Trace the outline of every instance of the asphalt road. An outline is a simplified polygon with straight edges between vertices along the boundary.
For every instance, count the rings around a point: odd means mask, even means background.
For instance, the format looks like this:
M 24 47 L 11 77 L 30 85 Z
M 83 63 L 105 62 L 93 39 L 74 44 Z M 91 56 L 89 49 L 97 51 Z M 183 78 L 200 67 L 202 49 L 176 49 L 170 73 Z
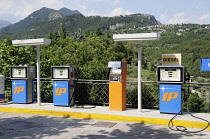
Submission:
M 105 138 L 124 139 L 150 139 L 154 138 L 163 139 L 196 139 L 200 138 L 205 139 L 210 138 L 210 130 L 205 130 L 201 132 L 195 133 L 189 133 L 177 131 L 170 130 L 167 126 L 163 125 L 159 125 L 140 123 L 125 122 L 115 121 L 108 121 L 88 119 L 83 119 L 69 118 L 49 116 L 30 114 L 8 113 L 0 112 L 0 139 L 101 139 Z M 187 131 L 195 131 L 201 129 L 192 129 L 192 128 Z

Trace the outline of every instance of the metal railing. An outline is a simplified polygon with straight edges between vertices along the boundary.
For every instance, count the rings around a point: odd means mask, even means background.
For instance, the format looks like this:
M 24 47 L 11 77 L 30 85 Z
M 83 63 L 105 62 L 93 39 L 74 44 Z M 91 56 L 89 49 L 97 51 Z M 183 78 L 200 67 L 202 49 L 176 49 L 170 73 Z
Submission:
M 74 93 L 75 99 L 75 103 L 82 104 L 92 104 L 97 105 L 108 106 L 109 100 L 109 87 L 108 80 L 79 80 L 75 84 L 75 89 Z M 183 99 L 184 100 L 183 104 L 183 108 L 186 112 L 187 108 L 187 104 L 191 111 L 202 112 L 210 112 L 210 84 L 206 83 L 187 83 L 182 85 Z M 154 81 L 142 81 L 142 107 L 150 109 L 159 109 L 159 84 Z M 137 108 L 138 104 L 138 81 L 127 81 L 126 85 L 126 99 L 127 107 L 133 108 Z M 53 103 L 53 82 L 49 79 L 41 79 L 41 102 Z M 6 79 L 5 96 L 8 101 L 12 100 L 11 85 L 11 81 L 8 79 Z M 36 102 L 36 81 L 34 81 L 34 97 Z

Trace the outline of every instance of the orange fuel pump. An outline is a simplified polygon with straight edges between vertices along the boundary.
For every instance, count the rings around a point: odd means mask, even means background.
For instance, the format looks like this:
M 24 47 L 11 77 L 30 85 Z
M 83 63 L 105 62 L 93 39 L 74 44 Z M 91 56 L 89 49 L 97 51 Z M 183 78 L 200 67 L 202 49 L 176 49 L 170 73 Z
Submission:
M 127 66 L 127 62 L 125 61 L 109 61 L 108 65 L 109 71 L 109 110 L 111 110 L 122 111 L 126 109 L 126 82 Z

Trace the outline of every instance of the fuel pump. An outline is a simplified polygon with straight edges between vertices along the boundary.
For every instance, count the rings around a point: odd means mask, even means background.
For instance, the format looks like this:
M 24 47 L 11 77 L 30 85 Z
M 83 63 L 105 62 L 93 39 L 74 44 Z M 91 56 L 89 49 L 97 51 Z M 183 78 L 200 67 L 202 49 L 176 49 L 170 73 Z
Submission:
M 161 113 L 175 113 L 175 114 L 179 113 L 182 108 L 182 85 L 185 81 L 185 67 L 183 66 L 158 66 L 157 69 L 157 82 L 160 83 L 159 86 L 159 94 L 160 94 L 159 98 L 160 106 L 159 108 Z
M 12 81 L 12 102 L 15 103 L 32 103 L 34 100 L 34 90 L 33 81 L 35 78 L 35 66 L 11 66 L 10 72 L 11 71 L 10 77 Z
M 53 87 L 53 100 L 54 106 L 69 106 L 74 105 L 74 98 L 73 94 L 75 85 L 76 71 L 76 67 L 74 66 L 52 66 L 51 69 L 52 73 Z
M 113 110 L 122 111 L 126 109 L 126 82 L 127 66 L 127 62 L 125 61 L 110 61 L 108 62 L 109 74 L 109 110 Z
M 203 131 L 208 128 L 210 124 L 208 120 L 202 119 L 204 118 L 194 116 L 189 110 L 187 105 L 187 107 L 188 113 L 193 117 L 198 119 L 207 123 L 205 127 L 203 129 L 195 131 L 188 131 L 188 130 L 185 126 L 179 125 L 174 125 L 173 121 L 178 114 L 181 114 L 181 106 L 182 98 L 180 102 L 180 97 L 179 99 L 178 95 L 180 94 L 175 95 L 175 93 L 177 93 L 175 89 L 172 88 L 172 86 L 178 86 L 176 85 L 172 85 L 167 87 L 169 88 L 166 88 L 160 85 L 160 112 L 173 113 L 175 113 L 175 116 L 169 120 L 168 126 L 171 130 L 184 132 L 189 133 L 197 133 Z M 189 81 L 190 80 L 190 76 L 188 72 L 186 72 L 184 67 L 178 66 L 180 67 L 170 67 L 170 70 L 174 69 L 173 70 L 174 72 L 172 73 L 168 69 L 168 74 L 166 71 L 164 74 L 164 69 L 165 67 L 162 68 L 162 74 L 159 66 L 157 69 L 158 77 L 158 82 L 162 83 L 166 82 L 163 80 L 169 81 L 169 83 L 174 83 L 181 84 L 185 82 L 185 79 Z M 201 63 L 200 68 L 201 71 L 210 71 L 210 59 L 201 59 Z M 167 89 L 171 90 L 173 89 L 175 91 L 168 93 L 169 92 L 164 93 L 164 88 Z M 172 104 L 170 101 L 174 99 L 178 99 L 179 101 L 176 101 L 178 102 Z M 174 75 L 176 78 L 172 79 L 172 77 L 170 77 Z M 170 100 L 164 103 L 163 100 L 164 100 Z M 187 76 L 185 78 L 185 72 L 187 73 Z M 173 111 L 169 110 L 169 108 L 175 110 Z M 181 89 L 180 88 L 177 90 L 181 92 Z M 170 95 L 170 94 L 174 93 L 174 96 Z M 170 104 L 171 105 L 167 107 L 166 105 Z M 161 97 L 162 98 L 162 102 L 161 99 Z M 174 109 L 175 107 L 177 109 Z M 175 126 L 176 128 L 173 127 Z M 161 91 L 162 89 L 162 93 Z M 176 73 L 174 74 L 173 73 Z M 166 78 L 163 78 L 164 77 Z M 162 94 L 162 97 L 161 96 Z M 176 106 L 177 105 L 179 106 Z

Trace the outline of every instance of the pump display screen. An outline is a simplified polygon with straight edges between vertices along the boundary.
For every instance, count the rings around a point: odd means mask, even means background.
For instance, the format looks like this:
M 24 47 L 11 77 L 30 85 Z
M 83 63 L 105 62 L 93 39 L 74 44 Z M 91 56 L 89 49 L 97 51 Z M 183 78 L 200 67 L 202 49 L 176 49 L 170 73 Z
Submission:
M 163 81 L 181 81 L 181 70 L 180 69 L 172 68 L 166 69 L 168 68 L 164 69 L 160 69 L 160 80 Z
M 12 78 L 26 78 L 27 74 L 26 73 L 26 68 L 24 67 L 15 67 L 17 68 L 13 67 L 12 70 Z
M 121 75 L 122 73 L 122 69 L 111 69 L 110 71 L 110 75 Z
M 54 67 L 52 70 L 53 74 L 53 78 L 56 79 L 61 79 L 59 78 L 64 79 L 68 79 L 69 77 L 69 68 L 68 67 L 64 67 L 58 68 L 59 67 Z
M 109 61 L 108 64 L 108 68 L 121 68 L 122 62 L 120 61 Z

